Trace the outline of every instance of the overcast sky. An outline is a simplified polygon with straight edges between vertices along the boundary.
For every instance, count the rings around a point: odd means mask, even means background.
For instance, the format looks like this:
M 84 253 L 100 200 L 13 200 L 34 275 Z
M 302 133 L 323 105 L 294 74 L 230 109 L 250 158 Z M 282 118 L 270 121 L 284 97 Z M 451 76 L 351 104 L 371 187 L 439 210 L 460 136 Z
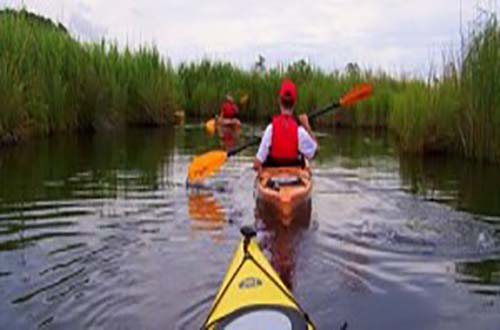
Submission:
M 349 62 L 358 62 L 362 67 L 381 68 L 394 72 L 419 72 L 427 70 L 431 63 L 440 64 L 443 51 L 448 53 L 453 49 L 458 49 L 460 42 L 460 19 L 462 15 L 464 31 L 478 13 L 478 7 L 497 9 L 500 0 L 322 0 L 297 1 L 257 0 L 251 1 L 190 0 L 0 0 L 0 7 L 11 6 L 18 7 L 23 4 L 30 10 L 40 13 L 65 24 L 75 36 L 87 40 L 97 40 L 102 37 L 135 47 L 144 43 L 155 43 L 161 52 L 172 59 L 175 64 L 185 60 L 196 60 L 204 57 L 227 60 L 248 68 L 260 53 L 267 59 L 267 64 L 286 63 L 303 57 L 325 69 L 342 68 Z

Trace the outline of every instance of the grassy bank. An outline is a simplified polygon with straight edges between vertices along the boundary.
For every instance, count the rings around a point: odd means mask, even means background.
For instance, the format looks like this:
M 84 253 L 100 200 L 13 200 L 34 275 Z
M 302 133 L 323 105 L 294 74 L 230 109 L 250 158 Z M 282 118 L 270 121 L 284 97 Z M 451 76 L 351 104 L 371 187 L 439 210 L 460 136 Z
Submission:
M 83 44 L 73 39 L 62 25 L 26 12 L 2 11 L 0 18 L 0 144 L 31 134 L 47 135 L 56 132 L 72 130 L 92 130 L 130 125 L 162 125 L 171 123 L 174 110 L 184 109 L 187 117 L 203 121 L 214 115 L 227 92 L 240 101 L 241 117 L 246 122 L 267 120 L 278 109 L 277 94 L 281 80 L 286 77 L 293 78 L 299 89 L 298 111 L 309 111 L 327 104 L 338 98 L 357 82 L 373 82 L 375 88 L 373 97 L 348 110 L 344 110 L 334 115 L 322 117 L 320 124 L 355 128 L 388 129 L 397 135 L 400 147 L 405 152 L 418 154 L 433 153 L 454 153 L 480 160 L 500 162 L 500 92 L 500 31 L 496 15 L 488 15 L 477 21 L 464 46 L 463 54 L 445 63 L 443 72 L 436 75 L 433 71 L 427 79 L 395 77 L 382 72 L 361 69 L 355 64 L 350 64 L 343 70 L 328 72 L 302 61 L 283 66 L 245 70 L 229 63 L 204 60 L 196 62 L 185 63 L 174 69 L 153 47 L 136 51 L 122 50 L 107 42 Z
M 134 52 L 126 50 L 120 51 L 115 45 L 104 42 L 97 44 L 83 44 L 73 39 L 62 25 L 57 25 L 48 20 L 24 11 L 13 11 L 5 10 L 0 12 L 0 103 L 2 107 L 0 113 L 0 136 L 3 142 L 12 142 L 28 135 L 46 135 L 55 132 L 74 130 L 92 130 L 127 125 L 161 125 L 171 121 L 172 113 L 181 102 L 181 95 L 176 73 L 170 65 L 162 60 L 155 48 L 144 48 Z
M 412 153 L 450 152 L 460 154 L 473 159 L 500 162 L 500 29 L 496 15 L 488 15 L 471 32 L 462 58 L 448 62 L 438 80 L 430 79 L 426 82 L 415 82 L 394 95 L 389 116 L 388 125 L 399 137 L 400 145 L 403 150 Z
M 233 95 L 240 104 L 240 117 L 246 121 L 260 121 L 268 119 L 278 108 L 278 98 L 277 94 L 282 80 L 286 77 L 292 78 L 296 83 L 299 90 L 299 96 L 297 108 L 303 111 L 309 111 L 328 104 L 337 99 L 356 83 L 368 81 L 372 81 L 377 87 L 377 93 L 368 101 L 333 118 L 328 116 L 321 118 L 322 124 L 333 123 L 346 126 L 385 127 L 387 120 L 390 100 L 389 96 L 400 87 L 399 81 L 381 72 L 376 73 L 361 70 L 355 66 L 342 72 L 338 71 L 327 73 L 302 61 L 283 67 L 272 68 L 264 71 L 254 70 L 243 70 L 228 63 L 213 62 L 205 60 L 198 63 L 190 63 L 181 65 L 178 71 L 186 102 L 185 107 L 188 116 L 201 119 L 206 119 L 218 112 L 221 101 L 227 93 Z M 248 102 L 241 102 L 247 96 Z M 370 111 L 363 111 L 369 107 Z
M 297 83 L 299 91 L 298 110 L 309 111 L 331 102 L 348 90 L 355 83 L 366 81 L 373 82 L 375 88 L 373 97 L 348 110 L 343 110 L 336 115 L 321 118 L 321 124 L 355 128 L 388 129 L 396 134 L 402 151 L 413 154 L 452 153 L 479 160 L 500 162 L 500 30 L 496 14 L 483 14 L 466 39 L 462 56 L 452 56 L 443 66 L 443 72 L 431 72 L 427 79 L 402 77 L 395 78 L 380 71 L 361 70 L 355 65 L 350 63 L 344 71 L 324 72 L 302 61 L 283 67 L 245 71 L 226 63 L 215 63 L 207 61 L 180 66 L 179 74 L 186 102 L 187 116 L 206 119 L 216 112 L 225 93 L 232 93 L 237 99 L 249 94 L 249 102 L 241 104 L 241 116 L 243 120 L 265 120 L 278 109 L 277 97 L 280 81 L 285 77 L 291 77 Z

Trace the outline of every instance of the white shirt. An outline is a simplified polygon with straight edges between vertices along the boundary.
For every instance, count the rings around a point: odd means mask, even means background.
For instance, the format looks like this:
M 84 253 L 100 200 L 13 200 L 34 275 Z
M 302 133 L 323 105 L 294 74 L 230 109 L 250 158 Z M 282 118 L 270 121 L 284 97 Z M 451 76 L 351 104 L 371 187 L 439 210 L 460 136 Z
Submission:
M 298 126 L 298 148 L 300 153 L 304 155 L 308 159 L 312 159 L 317 149 L 317 143 L 308 133 L 303 126 Z M 266 129 L 262 137 L 261 141 L 256 157 L 260 162 L 264 163 L 267 158 L 270 151 L 271 144 L 272 138 L 272 124 L 269 124 Z

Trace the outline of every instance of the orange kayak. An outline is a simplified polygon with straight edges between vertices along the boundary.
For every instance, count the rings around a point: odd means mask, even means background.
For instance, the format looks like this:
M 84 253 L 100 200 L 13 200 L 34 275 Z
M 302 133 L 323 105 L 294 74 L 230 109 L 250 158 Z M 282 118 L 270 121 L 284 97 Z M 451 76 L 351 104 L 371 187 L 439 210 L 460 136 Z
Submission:
M 261 205 L 266 205 L 267 210 L 271 209 L 274 214 L 280 219 L 283 225 L 289 226 L 295 217 L 295 214 L 301 210 L 311 202 L 312 178 L 310 169 L 306 161 L 306 167 L 267 167 L 262 169 L 261 173 L 257 176 L 256 183 L 257 203 Z
M 218 117 L 210 119 L 206 122 L 205 127 L 205 128 L 210 135 L 214 134 L 216 130 L 216 128 L 223 129 L 225 128 L 230 129 L 235 131 L 239 131 L 241 127 L 241 123 L 238 118 L 229 119 Z

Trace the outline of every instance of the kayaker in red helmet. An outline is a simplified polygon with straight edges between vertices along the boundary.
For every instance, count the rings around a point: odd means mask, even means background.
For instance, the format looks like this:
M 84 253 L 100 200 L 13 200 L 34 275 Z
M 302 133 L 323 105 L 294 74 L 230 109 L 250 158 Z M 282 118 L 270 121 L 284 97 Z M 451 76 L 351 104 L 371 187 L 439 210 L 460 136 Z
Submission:
M 264 166 L 291 166 L 299 164 L 302 156 L 311 160 L 314 156 L 318 146 L 317 140 L 310 126 L 307 114 L 301 114 L 296 118 L 293 111 L 297 100 L 297 90 L 295 84 L 289 79 L 285 79 L 282 83 L 279 93 L 280 110 L 280 114 L 273 117 L 272 123 L 267 126 L 261 141 L 254 163 L 254 169 L 259 170 Z
M 238 115 L 238 108 L 231 95 L 227 94 L 224 101 L 221 106 L 220 111 L 220 118 L 227 119 L 236 119 Z

